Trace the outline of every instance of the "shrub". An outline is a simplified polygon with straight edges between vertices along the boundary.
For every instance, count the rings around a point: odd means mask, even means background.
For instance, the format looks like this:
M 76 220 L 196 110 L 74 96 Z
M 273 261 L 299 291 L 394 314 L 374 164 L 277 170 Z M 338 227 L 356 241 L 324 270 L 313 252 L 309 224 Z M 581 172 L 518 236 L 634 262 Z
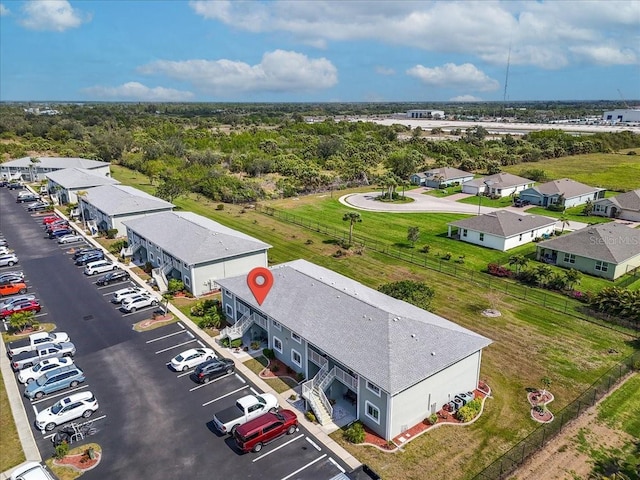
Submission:
M 423 423 L 427 424 L 428 425 L 433 425 L 437 423 L 437 420 L 438 418 L 436 413 L 432 414 L 428 417 L 424 419 Z
M 470 402 L 464 406 L 459 409 L 456 415 L 459 420 L 466 423 L 474 419 L 479 413 L 481 409 L 482 403 L 480 399 L 475 399 Z
M 501 277 L 506 277 L 510 278 L 513 276 L 513 272 L 509 269 L 498 264 L 494 263 L 489 263 L 487 269 L 488 273 L 494 276 Z
M 266 348 L 264 348 L 262 354 L 263 352 L 263 356 L 270 360 L 274 359 L 275 357 L 275 353 L 272 349 Z
M 250 344 L 251 350 L 258 350 L 260 346 L 260 342 L 256 341 L 252 341 Z
M 317 420 L 315 414 L 310 410 L 305 413 L 305 416 L 310 422 L 314 422 L 314 424 Z
M 301 383 L 305 378 L 304 374 L 301 372 L 300 372 L 296 374 L 296 381 L 299 383 Z
M 296 401 L 297 399 L 297 395 L 294 393 L 290 395 L 289 398 L 290 401 Z
M 122 249 L 127 247 L 128 243 L 126 239 L 122 239 L 116 241 L 112 244 L 109 247 L 109 252 L 115 255 L 115 254 L 119 254 Z
M 216 210 L 220 211 L 224 210 L 224 204 L 219 204 L 216 206 Z
M 359 422 L 355 422 L 345 431 L 344 435 L 347 441 L 352 442 L 350 443 L 358 444 L 363 442 L 365 438 L 365 431 L 363 425 Z
M 441 256 L 442 259 L 447 261 L 451 259 L 452 258 L 452 254 L 449 252 Z
M 144 265 L 143 270 L 145 273 L 150 274 L 152 271 L 153 267 L 151 263 L 152 262 L 147 261 Z
M 243 343 L 241 338 L 238 338 L 231 341 L 230 342 L 230 348 L 239 348 L 241 347 Z
M 278 364 L 274 364 L 271 368 L 271 371 L 275 373 L 278 372 L 280 368 Z
M 424 245 L 420 250 L 420 252 L 427 254 L 428 254 L 430 250 L 430 246 L 428 245 Z
M 640 371 L 640 360 L 636 360 L 633 364 L 632 367 L 635 371 Z
M 55 450 L 54 457 L 59 460 L 63 458 L 68 454 L 69 450 L 69 445 L 67 442 L 63 442 L 61 443 L 55 447 Z
M 565 206 L 560 204 L 552 204 L 547 207 L 547 210 L 557 212 L 562 212 L 565 210 Z
M 172 294 L 183 290 L 185 286 L 184 287 L 184 283 L 180 280 L 173 278 L 168 281 L 168 292 Z
M 203 329 L 211 328 L 218 329 L 222 326 L 222 321 L 219 315 L 215 314 L 207 314 L 202 317 L 202 319 L 198 321 L 198 326 Z
M 314 243 L 313 240 L 309 239 L 307 239 L 305 243 L 305 245 L 312 245 Z
M 118 234 L 118 229 L 109 229 L 106 231 L 106 235 L 108 239 L 115 239 L 117 234 Z

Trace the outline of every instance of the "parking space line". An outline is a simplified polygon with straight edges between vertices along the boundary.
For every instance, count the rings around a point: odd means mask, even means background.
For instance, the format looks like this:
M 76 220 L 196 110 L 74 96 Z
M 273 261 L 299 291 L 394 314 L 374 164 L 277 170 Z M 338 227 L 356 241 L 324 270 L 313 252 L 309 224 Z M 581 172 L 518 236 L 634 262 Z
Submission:
M 100 290 L 111 287 L 121 285 L 121 284 L 128 283 L 128 281 L 120 281 L 122 282 L 117 282 L 109 284 L 107 284 L 103 286 L 98 286 L 97 289 Z M 97 285 L 97 281 L 96 282 L 92 282 Z M 112 291 L 111 293 L 113 293 Z
M 158 354 L 174 349 L 187 344 L 194 342 L 195 340 L 192 339 L 182 343 L 163 349 L 156 352 L 154 353 L 157 354 Z
M 312 440 L 308 437 L 306 439 L 317 451 L 321 451 L 321 448 Z
M 91 422 L 95 422 L 102 419 L 106 418 L 106 415 L 102 415 L 102 416 L 91 419 L 88 420 L 82 423 L 78 424 L 79 428 Z M 49 439 L 56 435 L 56 433 L 52 433 L 43 437 L 43 439 Z M 57 426 L 59 427 L 65 425 L 67 423 Z M 66 422 L 69 423 L 71 422 Z
M 181 334 L 184 332 L 182 331 L 177 331 L 179 332 L 174 332 L 170 334 L 169 334 L 159 337 L 146 341 L 147 344 L 155 342 L 163 339 L 168 338 L 175 335 Z
M 186 332 L 191 338 L 195 338 L 195 337 L 192 332 L 188 331 Z
M 194 387 L 189 390 L 190 392 L 199 389 L 223 379 L 228 377 L 232 375 L 233 374 L 226 374 L 226 375 L 219 377 L 218 378 L 211 381 L 210 382 L 201 384 Z M 185 375 L 183 374 L 184 375 L 179 375 L 178 377 Z M 193 372 L 188 372 L 189 374 Z
M 259 391 L 258 393 L 252 386 L 250 389 L 253 394 L 255 395 L 259 395 Z
M 185 328 L 183 324 L 179 321 L 178 320 L 177 325 L 184 330 Z
M 254 463 L 262 459 L 284 447 L 291 443 L 300 439 L 301 438 L 305 437 L 304 433 L 299 435 L 299 436 L 294 438 L 275 448 L 252 460 L 253 464 Z
M 329 457 L 328 460 L 336 466 L 341 472 L 341 473 L 345 473 L 347 471 L 339 465 L 332 457 Z
M 46 313 L 39 313 L 33 316 L 36 318 L 48 315 L 48 313 L 44 312 Z
M 243 384 L 246 383 L 246 380 L 240 376 L 238 375 L 240 374 L 235 373 L 236 378 L 238 378 Z
M 37 418 L 38 412 L 37 407 L 34 405 L 32 405 L 32 407 Z
M 206 348 L 206 346 L 201 342 L 203 341 L 199 340 L 197 342 L 201 347 Z
M 292 477 L 321 460 L 327 456 L 327 454 L 323 454 L 323 455 L 316 459 L 310 462 L 306 465 L 293 472 L 287 476 L 282 478 L 281 480 L 287 480 Z
M 190 375 L 195 370 L 191 369 L 187 371 L 179 374 L 176 378 L 180 378 L 184 376 Z
M 247 388 L 247 385 L 244 386 L 217 398 L 207 402 L 201 405 L 204 407 L 212 403 L 217 402 L 217 401 L 232 395 L 238 392 Z
M 54 398 L 67 395 L 74 393 L 79 390 L 84 389 L 89 387 L 89 385 L 84 385 L 73 389 L 69 390 L 54 395 L 46 396 L 38 400 L 33 401 L 31 405 L 35 405 Z

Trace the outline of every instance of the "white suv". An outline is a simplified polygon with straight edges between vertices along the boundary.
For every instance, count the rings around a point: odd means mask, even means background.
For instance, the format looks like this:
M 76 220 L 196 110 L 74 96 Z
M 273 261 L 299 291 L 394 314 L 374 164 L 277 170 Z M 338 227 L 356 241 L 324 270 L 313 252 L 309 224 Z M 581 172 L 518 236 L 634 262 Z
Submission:
M 113 293 L 112 302 L 115 303 L 120 303 L 127 298 L 138 295 L 143 294 L 148 292 L 140 287 L 127 287 L 122 289 L 118 290 Z
M 122 301 L 121 307 L 124 311 L 129 312 L 134 312 L 138 309 L 158 305 L 158 300 L 148 293 L 137 295 L 127 298 Z
M 118 269 L 117 265 L 113 264 L 106 260 L 98 260 L 100 261 L 91 262 L 86 265 L 84 271 L 85 275 L 94 275 L 100 273 L 105 273 L 105 272 Z
M 48 371 L 54 369 L 64 366 L 69 366 L 73 365 L 73 360 L 68 357 L 63 357 L 61 358 L 54 358 L 46 359 L 31 367 L 21 370 L 18 375 L 18 381 L 23 384 L 28 384 L 37 379 Z
M 53 477 L 46 468 L 46 467 L 37 462 L 28 462 L 23 465 L 17 468 L 13 471 L 11 475 L 10 480 L 53 480 Z
M 35 424 L 38 429 L 46 431 L 50 431 L 58 426 L 81 417 L 86 418 L 90 417 L 99 407 L 98 401 L 90 391 L 81 392 L 73 394 L 60 400 L 50 407 L 39 412 L 36 417 Z
M 11 253 L 7 254 L 0 255 L 0 267 L 5 266 L 12 266 L 18 263 L 18 258 L 15 254 Z

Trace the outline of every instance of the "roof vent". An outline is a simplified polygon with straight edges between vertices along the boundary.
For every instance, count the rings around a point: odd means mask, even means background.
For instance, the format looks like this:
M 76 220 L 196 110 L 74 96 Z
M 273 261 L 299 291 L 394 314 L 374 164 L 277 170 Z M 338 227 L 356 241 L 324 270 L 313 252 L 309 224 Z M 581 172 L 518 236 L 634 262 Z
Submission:
M 436 354 L 433 350 L 431 353 L 432 356 L 435 356 Z
M 411 338 L 416 338 L 416 335 L 415 334 L 411 334 Z

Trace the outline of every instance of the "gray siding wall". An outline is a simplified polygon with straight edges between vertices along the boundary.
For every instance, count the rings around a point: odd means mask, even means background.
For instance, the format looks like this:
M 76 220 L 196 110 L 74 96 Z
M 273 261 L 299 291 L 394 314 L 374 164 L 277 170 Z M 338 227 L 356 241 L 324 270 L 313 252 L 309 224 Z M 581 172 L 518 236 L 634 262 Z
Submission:
M 358 416 L 360 421 L 383 438 L 387 438 L 388 423 L 388 394 L 380 389 L 380 397 L 367 388 L 367 380 L 361 376 L 359 380 L 358 403 Z M 369 405 L 373 406 L 379 410 L 379 422 L 377 422 L 367 414 Z
M 307 361 L 306 354 L 305 340 L 300 337 L 300 342 L 296 341 L 292 336 L 292 331 L 281 325 L 279 330 L 273 320 L 269 320 L 269 347 L 274 350 L 276 357 L 296 372 L 299 373 L 304 373 Z M 282 353 L 275 348 L 276 338 L 280 341 L 282 348 Z M 293 353 L 295 350 L 300 356 L 299 364 L 295 363 Z

